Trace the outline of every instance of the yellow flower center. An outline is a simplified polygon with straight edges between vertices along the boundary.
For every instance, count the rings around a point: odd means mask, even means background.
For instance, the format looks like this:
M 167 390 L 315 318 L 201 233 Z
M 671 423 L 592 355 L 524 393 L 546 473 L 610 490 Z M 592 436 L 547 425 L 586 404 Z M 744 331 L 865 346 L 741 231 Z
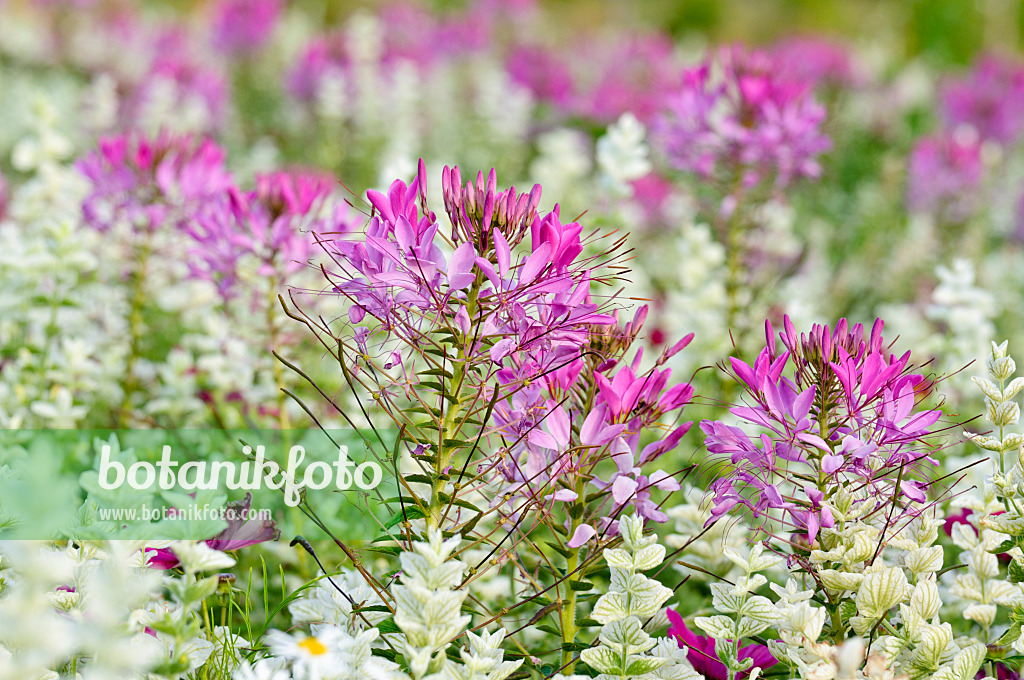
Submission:
M 327 651 L 326 647 L 315 637 L 308 637 L 297 645 L 302 648 L 312 655 L 317 656 L 325 654 Z

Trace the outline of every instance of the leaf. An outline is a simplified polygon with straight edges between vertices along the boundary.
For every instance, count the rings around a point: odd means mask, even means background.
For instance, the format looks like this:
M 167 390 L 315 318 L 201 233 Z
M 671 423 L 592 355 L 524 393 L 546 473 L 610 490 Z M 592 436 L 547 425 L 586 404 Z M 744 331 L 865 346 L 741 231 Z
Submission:
M 601 673 L 605 673 L 613 676 L 618 675 L 623 663 L 623 659 L 621 653 L 617 653 L 608 647 L 601 646 L 582 651 L 580 656 L 583 661 L 593 669 Z
M 1008 578 L 1011 583 L 1019 583 L 1024 582 L 1024 561 L 1020 558 L 1014 558 L 1010 563 L 1008 567 Z
M 906 576 L 902 569 L 893 567 L 879 571 L 865 574 L 856 597 L 856 602 L 859 614 L 866 618 L 876 620 L 880 618 L 891 608 L 903 600 L 908 588 L 908 584 Z
M 382 633 L 398 633 L 402 632 L 401 630 L 395 622 L 393 615 L 379 623 L 376 627 Z
M 625 673 L 626 677 L 635 678 L 652 672 L 666 665 L 669 661 L 669 659 L 657 657 L 631 657 L 627 662 Z
M 695 617 L 695 624 L 711 637 L 719 640 L 735 638 L 734 623 L 732 619 L 726 616 L 712 616 L 710 617 Z
M 742 616 L 767 625 L 775 622 L 778 618 L 776 610 L 772 603 L 767 598 L 760 596 L 753 596 L 746 600 L 740 608 L 738 613 Z
M 424 518 L 425 514 L 417 508 L 413 507 L 408 507 L 404 509 L 404 512 L 400 510 L 387 521 L 384 526 L 385 529 L 389 529 L 402 522 L 407 519 L 410 520 Z
M 564 557 L 569 558 L 572 554 L 572 550 L 564 547 L 555 542 L 551 541 L 545 541 L 545 545 L 546 544 Z

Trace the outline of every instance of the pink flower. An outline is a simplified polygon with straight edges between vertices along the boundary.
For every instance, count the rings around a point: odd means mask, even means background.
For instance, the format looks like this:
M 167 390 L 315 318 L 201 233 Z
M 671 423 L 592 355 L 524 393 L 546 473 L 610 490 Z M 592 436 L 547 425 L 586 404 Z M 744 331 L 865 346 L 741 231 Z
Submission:
M 943 223 L 950 224 L 962 223 L 974 215 L 981 206 L 980 190 L 984 177 L 984 168 L 981 154 L 981 141 L 971 128 L 962 128 L 954 133 L 946 132 L 919 140 L 911 154 L 909 161 L 907 199 L 910 208 L 916 211 L 931 214 Z
M 270 38 L 279 18 L 281 10 L 281 0 L 221 0 L 213 7 L 212 30 L 212 41 L 215 48 L 231 56 L 257 52 Z
M 851 54 L 846 47 L 821 38 L 809 37 L 796 37 L 784 40 L 773 46 L 770 50 L 772 58 L 777 65 L 783 78 L 799 82 L 812 83 L 815 87 L 824 86 L 835 88 L 855 86 L 863 80 L 855 70 Z
M 653 33 L 627 36 L 623 39 L 610 44 L 605 40 L 589 41 L 590 49 L 585 51 L 582 60 L 589 72 L 597 69 L 598 75 L 593 84 L 588 86 L 585 79 L 579 79 L 578 86 L 580 93 L 577 108 L 580 114 L 604 123 L 615 121 L 625 112 L 631 112 L 644 123 L 648 123 L 660 109 L 664 93 L 678 86 L 678 74 L 672 41 L 665 35 Z
M 240 260 L 255 257 L 258 275 L 276 278 L 279 284 L 285 283 L 288 277 L 306 266 L 314 245 L 314 233 L 342 234 L 350 228 L 347 205 L 338 200 L 333 206 L 328 203 L 334 182 L 327 176 L 316 171 L 294 170 L 257 175 L 257 186 L 253 192 L 243 192 L 231 187 L 218 201 L 209 201 L 184 229 L 198 245 L 190 251 L 190 271 L 194 277 L 214 282 L 224 298 L 232 297 Z
M 225 516 L 229 525 L 222 532 L 205 541 L 210 548 L 221 551 L 232 551 L 263 542 L 277 540 L 280 536 L 280 531 L 272 520 L 257 520 L 248 518 L 252 500 L 252 494 L 248 492 L 243 500 L 228 502 L 225 511 Z M 156 550 L 154 555 L 149 558 L 147 566 L 157 569 L 166 570 L 175 568 L 181 564 L 171 549 L 163 548 Z
M 548 103 L 560 111 L 566 111 L 574 99 L 574 84 L 573 77 L 569 68 L 554 51 L 538 46 L 522 46 L 514 49 L 506 59 L 506 68 L 513 81 L 529 90 L 540 101 Z
M 883 323 L 877 319 L 868 337 L 860 323 L 850 327 L 843 318 L 834 327 L 815 325 L 809 334 L 798 334 L 786 316 L 784 331 L 778 335 L 786 350 L 778 352 L 771 324 L 766 322 L 766 345 L 752 366 L 730 357 L 732 373 L 745 390 L 750 403 L 730 409 L 733 415 L 752 426 L 757 438 L 749 436 L 745 429 L 716 421 L 701 422 L 709 453 L 727 455 L 736 470 L 713 484 L 716 500 L 712 513 L 715 519 L 742 505 L 758 517 L 773 517 L 805 533 L 812 541 L 821 527 L 832 527 L 834 520 L 821 491 L 806 480 L 827 480 L 828 485 L 850 484 L 867 490 L 872 508 L 892 503 L 893 493 L 921 503 L 926 499 L 923 484 L 910 477 L 922 462 L 938 463 L 928 456 L 932 448 L 923 440 L 942 413 L 937 410 L 916 410 L 916 389 L 924 376 L 909 373 L 909 352 L 898 358 L 886 350 L 881 335 Z
M 989 54 L 980 58 L 973 68 L 965 77 L 951 80 L 941 89 L 942 117 L 950 129 L 965 124 L 972 126 L 977 132 L 981 139 L 990 139 L 1005 145 L 1015 144 L 1024 132 L 1024 68 L 1018 63 Z
M 669 608 L 666 612 L 671 624 L 668 631 L 668 635 L 675 638 L 680 647 L 687 647 L 687 659 L 696 671 L 709 680 L 728 680 L 729 676 L 727 668 L 719 659 L 716 652 L 716 639 L 698 635 L 689 630 L 682 618 L 676 611 Z M 767 647 L 757 644 L 752 644 L 739 649 L 739 660 L 750 658 L 753 662 L 752 668 L 736 674 L 738 680 L 747 678 L 753 668 L 768 669 L 777 664 L 778 660 L 771 654 Z M 733 641 L 724 641 L 729 645 Z
M 739 177 L 747 188 L 771 179 L 779 189 L 799 178 L 817 178 L 821 173 L 818 157 L 830 147 L 830 139 L 820 131 L 827 112 L 812 98 L 810 82 L 784 79 L 771 55 L 755 51 L 748 52 L 737 46 L 721 50 L 698 67 L 684 72 L 682 86 L 671 90 L 665 101 L 665 110 L 652 127 L 653 138 L 676 168 L 705 177 L 729 181 Z
M 151 229 L 159 227 L 167 220 L 182 222 L 207 200 L 223 194 L 234 182 L 224 166 L 224 152 L 209 140 L 195 140 L 189 136 L 164 133 L 152 139 L 142 135 L 128 134 L 100 139 L 97 149 L 78 161 L 77 166 L 91 184 L 91 191 L 83 203 L 83 211 L 87 224 L 103 232 L 119 220 L 124 220 L 136 228 Z

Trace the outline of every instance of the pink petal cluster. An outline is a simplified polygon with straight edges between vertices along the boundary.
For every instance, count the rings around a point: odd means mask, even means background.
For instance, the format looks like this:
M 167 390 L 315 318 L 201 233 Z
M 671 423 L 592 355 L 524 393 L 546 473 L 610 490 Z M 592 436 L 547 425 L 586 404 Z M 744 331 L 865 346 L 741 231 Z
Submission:
M 918 503 L 926 500 L 925 487 L 911 475 L 921 461 L 932 462 L 929 446 L 918 447 L 942 413 L 937 410 L 916 410 L 918 391 L 925 377 L 910 373 L 909 352 L 897 358 L 882 344 L 882 321 L 877 319 L 868 336 L 860 324 L 850 327 L 844 318 L 832 328 L 816 324 L 809 335 L 797 334 L 787 316 L 784 330 L 779 336 L 784 348 L 777 348 L 771 324 L 766 322 L 766 345 L 752 366 L 730 357 L 732 373 L 745 390 L 749 404 L 732 408 L 731 413 L 747 425 L 739 428 L 720 421 L 701 422 L 709 453 L 728 456 L 736 469 L 713 484 L 716 503 L 711 513 L 715 519 L 742 505 L 759 517 L 773 517 L 814 540 L 819 528 L 832 526 L 834 519 L 824 500 L 826 490 L 842 483 L 868 492 L 868 503 L 883 505 L 892 502 L 893 492 Z
M 128 127 L 144 127 L 146 109 L 155 101 L 161 101 L 167 97 L 167 89 L 171 87 L 174 103 L 183 110 L 195 109 L 200 105 L 205 118 L 202 130 L 209 132 L 219 130 L 226 114 L 229 98 L 227 80 L 221 69 L 203 57 L 197 46 L 182 29 L 171 28 L 160 32 L 155 36 L 151 54 L 152 61 L 144 78 L 135 85 L 126 102 L 125 123 Z
M 1019 141 L 1024 133 L 1024 67 L 1020 63 L 989 54 L 980 58 L 971 71 L 965 77 L 948 81 L 941 91 L 942 117 L 947 127 L 952 129 L 962 125 L 971 125 L 982 140 L 992 140 L 1004 145 L 1011 145 Z
M 730 676 L 727 668 L 720 660 L 716 652 L 717 641 L 712 638 L 698 635 L 690 631 L 680 615 L 674 610 L 668 609 L 666 613 L 670 623 L 668 636 L 675 638 L 679 646 L 687 648 L 687 659 L 696 671 L 708 680 L 728 680 Z M 743 680 L 749 676 L 754 667 L 763 671 L 776 665 L 778 661 L 765 646 L 755 643 L 739 649 L 738 660 L 751 659 L 753 663 L 751 668 L 736 674 L 737 680 Z
M 204 542 L 212 549 L 222 551 L 233 551 L 262 542 L 278 540 L 281 532 L 272 520 L 247 519 L 252 500 L 252 494 L 248 492 L 243 500 L 228 502 L 225 510 L 228 526 L 222 532 Z M 178 567 L 181 563 L 172 550 L 167 547 L 146 552 L 154 554 L 146 561 L 146 566 L 156 569 L 166 570 Z
M 495 171 L 464 182 L 458 168 L 444 168 L 441 188 L 451 232 L 448 240 L 428 202 L 423 161 L 414 182 L 395 181 L 387 193 L 367 192 L 372 214 L 364 234 L 322 243 L 337 267 L 326 275 L 336 291 L 350 300 L 348 315 L 362 353 L 390 357 L 385 368 L 409 362 L 401 355 L 424 345 L 424 335 L 439 329 L 456 340 L 459 356 L 472 357 L 488 368 L 480 378 L 481 399 L 495 399 L 491 421 L 506 444 L 504 453 L 484 465 L 500 488 L 493 503 L 506 517 L 518 517 L 524 508 L 575 502 L 586 483 L 607 495 L 603 509 L 575 526 L 568 547 L 578 547 L 597 534 L 597 526 L 614 532 L 618 514 L 630 506 L 656 522 L 668 519 L 651 496 L 652 489 L 677 490 L 680 484 L 664 471 L 650 471 L 648 465 L 677 446 L 690 424 L 668 428 L 663 436 L 641 447 L 641 433 L 666 416 L 676 416 L 694 394 L 690 384 L 669 386 L 670 370 L 660 367 L 691 340 L 690 335 L 665 352 L 652 369 L 641 371 L 642 351 L 627 366 L 619 360 L 642 327 L 647 311 L 644 306 L 631 321 L 621 326 L 616 315 L 604 313 L 590 295 L 592 258 L 583 256 L 582 229 L 578 223 L 562 223 L 557 206 L 549 212 L 539 212 L 540 186 L 521 194 L 513 188 L 499 190 Z M 578 390 L 581 384 L 593 384 L 596 391 L 585 401 Z M 601 461 L 614 463 L 614 468 L 596 468 Z M 369 349 L 371 336 L 382 344 Z
M 911 154 L 908 169 L 907 202 L 912 210 L 933 215 L 942 223 L 951 224 L 962 223 L 974 215 L 981 206 L 982 200 L 980 192 L 985 176 L 985 169 L 982 157 L 982 141 L 971 128 L 961 128 L 954 132 L 943 132 L 919 139 Z
M 661 109 L 664 93 L 678 88 L 679 79 L 677 63 L 674 56 L 674 45 L 668 36 L 658 33 L 628 35 L 611 43 L 606 40 L 593 40 L 585 50 L 581 64 L 589 71 L 596 71 L 596 78 L 580 77 L 577 84 L 578 98 L 575 108 L 577 113 L 603 123 L 613 122 L 626 112 L 631 112 L 644 123 L 649 123 Z
M 834 88 L 854 87 L 861 83 L 862 77 L 857 71 L 850 53 L 846 47 L 821 38 L 805 37 L 796 37 L 787 39 L 772 46 L 770 53 L 782 77 L 792 81 L 810 83 L 816 87 L 822 86 Z
M 182 222 L 201 204 L 212 197 L 220 195 L 234 184 L 224 165 L 225 153 L 210 140 L 164 133 L 153 139 L 137 134 L 125 134 L 101 139 L 96 150 L 87 155 L 78 162 L 78 168 L 90 182 L 92 188 L 83 203 L 83 213 L 87 224 L 103 232 L 119 221 L 124 221 L 137 229 L 146 230 L 155 229 L 167 221 Z
M 821 130 L 827 111 L 812 97 L 811 82 L 785 78 L 772 55 L 735 46 L 718 51 L 698 67 L 684 72 L 682 86 L 673 89 L 665 99 L 665 109 L 653 124 L 653 137 L 671 163 L 678 169 L 727 182 L 741 181 L 746 188 L 769 180 L 779 189 L 797 178 L 818 178 L 821 172 L 819 156 L 830 148 L 830 140 Z
M 214 7 L 211 25 L 213 46 L 222 53 L 234 56 L 254 53 L 263 47 L 270 38 L 279 19 L 282 7 L 281 0 L 220 0 Z
M 189 269 L 193 277 L 213 282 L 225 299 L 234 296 L 240 260 L 254 258 L 259 276 L 275 277 L 279 285 L 285 283 L 288 277 L 306 266 L 315 242 L 314 234 L 326 232 L 338 233 L 347 229 L 348 210 L 344 203 L 329 204 L 328 199 L 333 190 L 333 181 L 327 176 L 316 171 L 294 170 L 257 175 L 255 190 L 246 192 L 232 186 L 221 196 L 208 202 L 185 228 L 196 244 L 190 251 Z

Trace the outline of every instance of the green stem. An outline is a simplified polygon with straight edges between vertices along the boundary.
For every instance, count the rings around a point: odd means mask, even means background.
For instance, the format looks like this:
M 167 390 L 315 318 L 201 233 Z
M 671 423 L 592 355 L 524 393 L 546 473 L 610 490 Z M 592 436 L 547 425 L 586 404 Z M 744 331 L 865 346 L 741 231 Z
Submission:
M 273 274 L 268 279 L 268 288 L 266 304 L 266 319 L 269 349 L 272 352 L 277 349 L 278 339 L 278 321 L 276 312 L 279 281 L 277 275 Z M 272 372 L 277 394 L 278 425 L 281 430 L 290 430 L 290 420 L 287 408 L 287 397 L 285 393 L 284 376 L 282 363 L 275 358 L 272 363 Z
M 573 658 L 573 650 L 565 647 L 574 642 L 579 631 L 576 622 L 577 591 L 572 588 L 571 584 L 581 580 L 583 575 L 578 571 L 580 548 L 572 549 L 570 556 L 566 558 L 566 567 L 567 601 L 563 604 L 560 614 L 563 649 L 562 650 L 562 674 L 567 675 L 573 675 L 575 664 Z M 577 511 L 571 514 L 577 516 L 571 520 L 568 536 L 572 537 L 577 529 L 581 524 L 585 486 L 585 480 L 581 477 L 576 482 L 575 491 L 577 495 Z
M 132 397 L 138 386 L 134 371 L 141 351 L 143 327 L 144 323 L 142 308 L 145 301 L 145 283 L 148 261 L 152 253 L 150 241 L 150 231 L 146 230 L 143 234 L 143 240 L 138 249 L 135 267 L 130 274 L 131 288 L 129 319 L 129 354 L 126 360 L 124 393 L 119 420 L 122 428 L 129 426 L 132 407 Z

